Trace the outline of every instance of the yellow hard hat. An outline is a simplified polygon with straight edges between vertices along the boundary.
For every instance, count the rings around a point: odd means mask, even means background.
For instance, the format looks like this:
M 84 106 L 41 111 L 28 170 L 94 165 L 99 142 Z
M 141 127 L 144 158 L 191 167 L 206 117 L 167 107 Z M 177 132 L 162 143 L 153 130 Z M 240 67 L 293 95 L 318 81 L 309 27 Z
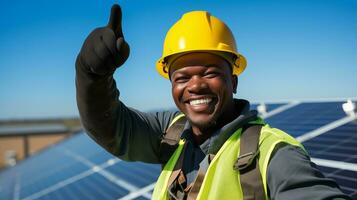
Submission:
M 184 54 L 194 52 L 207 52 L 219 55 L 228 61 L 232 66 L 234 75 L 238 75 L 243 72 L 246 67 L 246 59 L 240 54 L 237 51 L 236 43 L 233 34 L 227 25 L 219 19 L 211 15 L 206 11 L 193 11 L 184 14 L 179 21 L 178 21 L 171 27 L 166 36 L 163 48 L 163 55 L 156 63 L 156 68 L 159 74 L 163 76 L 164 78 L 169 79 L 169 71 L 171 58 Z

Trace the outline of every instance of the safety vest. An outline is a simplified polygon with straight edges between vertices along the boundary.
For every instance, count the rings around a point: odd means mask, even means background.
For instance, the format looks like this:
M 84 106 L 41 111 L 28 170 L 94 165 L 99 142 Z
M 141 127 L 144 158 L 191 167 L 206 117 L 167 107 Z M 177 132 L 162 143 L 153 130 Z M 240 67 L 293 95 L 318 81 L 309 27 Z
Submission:
M 219 199 L 243 199 L 243 194 L 240 182 L 239 171 L 234 170 L 233 166 L 235 163 L 239 154 L 240 148 L 240 137 L 242 128 L 238 128 L 222 146 L 211 162 L 208 168 L 198 194 L 197 199 L 202 200 L 210 199 L 214 200 Z M 266 124 L 262 127 L 259 139 L 259 147 L 260 153 L 259 160 L 259 166 L 263 182 L 266 199 L 269 199 L 267 193 L 267 170 L 269 161 L 273 151 L 278 143 L 285 143 L 300 147 L 300 148 L 304 149 L 300 143 L 288 134 L 278 129 L 272 128 Z M 155 200 L 166 200 L 167 198 L 168 182 L 176 163 L 182 152 L 185 140 L 181 139 L 177 148 L 169 160 L 164 167 L 156 183 L 152 198 Z

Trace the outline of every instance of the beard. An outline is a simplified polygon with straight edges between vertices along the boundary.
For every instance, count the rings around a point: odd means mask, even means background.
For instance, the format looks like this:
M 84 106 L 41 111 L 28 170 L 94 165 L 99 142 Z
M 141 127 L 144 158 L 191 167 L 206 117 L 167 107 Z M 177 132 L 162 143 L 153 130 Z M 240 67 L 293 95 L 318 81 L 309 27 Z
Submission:
M 201 130 L 205 130 L 216 127 L 217 123 L 217 121 L 216 120 L 212 120 L 208 122 L 199 121 L 195 121 L 195 122 L 190 119 L 187 120 L 190 122 L 191 126 L 194 126 L 200 129 Z

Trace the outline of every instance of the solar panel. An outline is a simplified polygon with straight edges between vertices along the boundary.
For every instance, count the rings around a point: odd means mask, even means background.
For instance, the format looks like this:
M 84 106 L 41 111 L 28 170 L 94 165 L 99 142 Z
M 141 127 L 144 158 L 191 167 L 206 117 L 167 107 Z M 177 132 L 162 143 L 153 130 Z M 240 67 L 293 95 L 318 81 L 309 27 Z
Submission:
M 328 131 L 322 131 L 318 136 L 303 142 L 304 146 L 312 157 L 313 161 L 319 161 L 317 163 L 320 170 L 328 177 L 335 179 L 345 193 L 350 195 L 356 200 L 357 185 L 356 178 L 350 178 L 353 177 L 357 177 L 357 167 L 350 163 L 356 163 L 357 157 L 357 149 L 355 148 L 357 145 L 357 124 L 356 120 Z M 315 103 L 302 103 L 281 112 L 265 119 L 271 125 L 287 132 L 295 137 L 310 133 L 322 127 L 332 124 L 341 119 L 346 118 L 346 115 L 342 108 L 342 102 L 317 102 Z M 333 168 L 325 166 L 327 162 L 331 166 L 333 161 L 339 161 Z M 353 170 L 349 170 L 338 168 L 339 167 L 345 168 L 347 164 Z
M 158 165 L 153 165 L 137 162 L 131 163 L 133 162 L 120 162 L 108 168 L 107 170 L 117 175 L 124 180 L 138 187 L 143 187 L 152 183 L 156 182 L 157 179 L 161 171 L 161 167 Z
M 60 167 L 50 171 L 51 173 L 40 174 L 38 173 L 41 173 L 41 171 L 33 170 L 29 171 L 25 170 L 23 170 L 24 174 L 21 174 L 21 190 L 20 197 L 23 198 L 34 193 L 45 189 L 49 186 L 53 185 L 68 178 L 72 177 L 82 172 L 87 169 L 87 167 L 81 163 L 76 163 L 71 164 L 64 167 Z M 37 173 L 35 174 L 34 173 L 35 171 Z M 37 177 L 36 174 L 39 174 Z
M 58 146 L 58 148 L 60 148 L 63 150 L 67 150 L 73 153 L 80 155 L 85 158 L 94 157 L 96 154 L 106 152 L 103 148 L 98 148 L 98 145 L 92 140 L 87 138 L 89 137 L 85 134 L 80 134 L 78 135 Z
M 353 121 L 320 135 L 319 136 L 306 141 L 303 144 L 306 148 L 312 157 L 332 160 L 343 161 L 353 163 L 357 163 L 357 122 Z
M 107 152 L 103 150 L 104 151 L 98 152 L 99 153 L 93 155 L 89 157 L 88 156 L 89 161 L 93 162 L 95 164 L 99 164 L 97 165 L 104 163 L 113 158 L 113 155 L 112 155 Z
M 357 180 L 356 171 L 344 170 L 343 170 L 336 168 L 328 167 L 318 166 L 319 169 L 324 172 L 325 176 L 333 179 L 337 182 L 342 190 L 343 191 L 347 194 L 349 194 L 353 199 L 357 199 Z
M 357 121 L 355 120 L 326 132 L 311 139 L 305 141 L 303 144 L 309 153 L 313 158 L 314 161 L 318 164 L 318 168 L 328 177 L 334 179 L 340 186 L 343 191 L 351 196 L 355 199 L 357 199 L 357 150 Z
M 0 199 L 120 199 L 150 199 L 155 182 L 161 170 L 161 166 L 134 162 L 124 162 L 114 157 L 99 146 L 84 133 L 80 133 L 71 138 L 35 155 L 13 167 L 0 172 Z M 357 151 L 356 147 L 357 137 L 357 122 L 350 122 L 324 132 L 311 139 L 306 139 L 303 143 L 323 172 L 328 176 L 336 180 L 340 185 L 343 191 L 357 199 L 356 176 Z M 266 104 L 268 112 L 280 110 L 265 119 L 271 125 L 284 130 L 294 136 L 300 136 L 320 128 L 346 116 L 342 109 L 342 102 L 319 102 L 314 103 L 286 104 Z M 252 105 L 253 110 L 257 105 Z
M 302 103 L 295 106 L 277 114 L 265 119 L 269 124 L 282 130 L 283 130 L 293 136 L 296 137 L 325 125 L 346 116 L 346 115 L 342 109 L 342 102 L 321 102 L 319 103 L 315 102 L 313 103 Z
M 110 199 L 119 198 L 124 196 L 130 192 L 122 188 L 109 181 L 104 177 L 97 173 L 90 174 L 91 175 L 60 188 L 41 196 L 41 192 L 24 199 L 91 199 L 95 200 L 100 199 Z
M 5 199 L 3 200 L 10 199 L 14 199 L 16 198 L 15 191 L 17 190 L 18 186 L 16 186 L 16 184 L 18 181 L 18 176 L 16 172 L 17 172 L 15 168 L 10 168 L 10 169 L 4 172 L 0 173 L 0 199 Z

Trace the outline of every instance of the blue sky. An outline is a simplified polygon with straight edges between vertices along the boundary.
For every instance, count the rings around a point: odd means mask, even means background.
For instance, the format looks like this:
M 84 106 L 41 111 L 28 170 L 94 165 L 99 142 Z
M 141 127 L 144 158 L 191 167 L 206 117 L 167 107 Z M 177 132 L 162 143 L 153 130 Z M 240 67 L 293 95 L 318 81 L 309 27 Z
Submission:
M 116 71 L 115 78 L 121 93 L 121 98 L 127 105 L 144 111 L 161 108 L 169 108 L 174 106 L 171 96 L 170 82 L 160 77 L 155 70 L 155 62 L 161 55 L 163 40 L 168 29 L 185 12 L 195 10 L 206 10 L 226 22 L 235 35 L 239 51 L 248 59 L 248 67 L 240 77 L 237 98 L 245 98 L 253 102 L 325 98 L 344 98 L 357 96 L 357 1 L 347 0 L 251 1 L 198 0 L 192 1 L 140 1 L 136 0 L 118 1 L 62 1 L 0 1 L 0 119 L 43 117 L 65 117 L 78 115 L 75 98 L 74 71 L 74 62 L 84 40 L 91 30 L 107 23 L 112 3 L 118 3 L 122 6 L 124 35 L 131 47 L 131 54 L 125 65 Z

